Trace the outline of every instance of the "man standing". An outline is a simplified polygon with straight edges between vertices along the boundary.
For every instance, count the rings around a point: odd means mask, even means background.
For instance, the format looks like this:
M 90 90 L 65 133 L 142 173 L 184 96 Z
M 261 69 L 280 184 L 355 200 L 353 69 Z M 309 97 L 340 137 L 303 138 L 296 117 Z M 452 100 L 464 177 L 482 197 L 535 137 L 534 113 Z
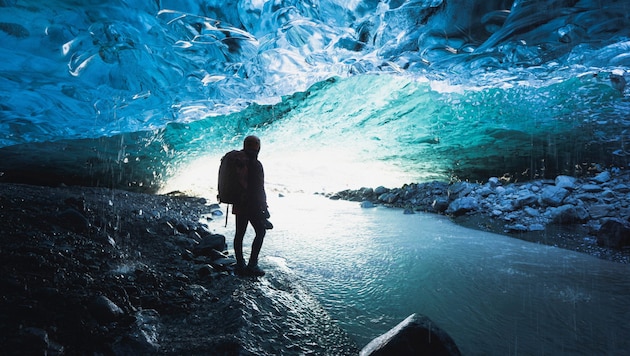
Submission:
M 255 136 L 248 136 L 244 139 L 243 150 L 247 156 L 247 180 L 245 200 L 233 206 L 233 213 L 236 217 L 236 227 L 234 241 L 234 247 L 237 264 L 235 274 L 244 275 L 262 276 L 266 273 L 258 266 L 258 258 L 268 226 L 269 227 L 266 195 L 264 187 L 264 173 L 262 164 L 258 159 L 258 154 L 260 150 L 260 139 Z M 254 229 L 255 235 L 248 264 L 246 266 L 243 255 L 243 240 L 247 227 L 249 222 Z

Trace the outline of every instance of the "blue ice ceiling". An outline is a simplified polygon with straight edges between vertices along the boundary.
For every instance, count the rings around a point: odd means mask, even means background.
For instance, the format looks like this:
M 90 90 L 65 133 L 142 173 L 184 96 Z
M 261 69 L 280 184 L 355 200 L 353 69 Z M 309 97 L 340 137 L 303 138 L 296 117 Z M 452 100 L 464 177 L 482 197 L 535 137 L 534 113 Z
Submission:
M 301 142 L 329 147 L 351 139 L 358 160 L 364 154 L 423 174 L 410 179 L 445 177 L 454 173 L 462 178 L 481 178 L 487 174 L 499 174 L 503 164 L 506 172 L 552 170 L 602 158 L 608 164 L 625 163 L 629 105 L 625 85 L 630 64 L 630 1 L 438 1 L 200 1 L 36 1 L 0 0 L 0 144 L 7 162 L 29 159 L 21 171 L 60 165 L 32 161 L 52 149 L 65 156 L 64 163 L 77 157 L 76 169 L 89 162 L 140 163 L 132 169 L 117 168 L 121 174 L 130 169 L 149 185 L 188 157 L 215 148 L 217 142 L 231 143 L 250 131 L 262 130 L 279 151 L 289 132 L 293 133 L 290 145 Z M 589 148 L 570 153 L 566 160 L 565 146 L 577 145 Z M 556 168 L 540 162 L 553 156 Z M 303 128 L 320 128 L 307 134 Z M 56 142 L 58 146 L 38 146 Z

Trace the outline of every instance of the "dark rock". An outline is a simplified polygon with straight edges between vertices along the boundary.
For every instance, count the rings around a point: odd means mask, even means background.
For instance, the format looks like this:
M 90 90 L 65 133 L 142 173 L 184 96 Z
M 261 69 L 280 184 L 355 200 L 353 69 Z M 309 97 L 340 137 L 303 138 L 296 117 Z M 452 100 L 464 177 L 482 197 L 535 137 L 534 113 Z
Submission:
M 365 200 L 361 202 L 360 206 L 363 208 L 372 208 L 376 206 L 370 201 L 366 200 Z
M 48 333 L 44 330 L 39 328 L 31 327 L 27 327 L 22 330 L 23 339 L 21 340 L 23 344 L 21 345 L 22 349 L 21 351 L 25 354 L 41 355 L 45 355 L 49 347 L 49 338 Z
M 555 186 L 559 187 L 560 188 L 570 189 L 574 189 L 576 185 L 577 178 L 569 176 L 563 175 L 561 175 L 556 177 L 555 182 Z
M 525 206 L 529 206 L 533 205 L 537 203 L 538 199 L 537 195 L 533 194 L 532 192 L 526 191 L 517 196 L 513 201 L 513 206 L 516 210 Z
M 605 221 L 597 233 L 597 245 L 602 246 L 620 249 L 630 245 L 630 223 L 616 218 L 612 218 Z
M 554 186 L 548 186 L 543 189 L 541 195 L 541 199 L 544 204 L 551 206 L 560 206 L 565 197 L 569 194 L 569 191 L 566 189 Z
M 598 193 L 604 190 L 605 189 L 600 186 L 595 184 L 585 184 L 581 186 L 581 190 L 588 193 Z
M 498 177 L 492 177 L 488 179 L 488 185 L 492 188 L 494 188 L 501 185 L 501 183 Z
M 123 314 L 124 316 L 124 311 L 117 305 L 105 296 L 101 295 L 94 299 L 92 303 L 90 304 L 89 309 L 92 315 L 100 324 L 104 324 L 118 320 Z
M 213 256 L 213 250 L 217 250 L 221 251 L 226 250 L 227 246 L 225 241 L 225 236 L 218 234 L 211 234 L 207 236 L 204 236 L 197 246 L 194 247 L 192 251 L 195 256 Z
M 210 264 L 206 264 L 201 266 L 197 269 L 197 274 L 201 277 L 206 277 L 210 275 L 214 272 L 214 269 Z
M 232 258 L 225 257 L 225 258 L 216 259 L 211 262 L 212 267 L 217 270 L 221 271 L 225 271 L 236 264 L 236 259 Z
M 390 190 L 382 186 L 380 186 L 374 189 L 374 194 L 379 195 L 383 194 L 389 191 Z
M 596 219 L 600 219 L 609 216 L 613 210 L 613 209 L 610 205 L 606 204 L 594 204 L 589 207 L 589 211 L 591 218 Z
M 573 205 L 567 204 L 559 207 L 550 209 L 549 214 L 551 222 L 558 224 L 570 224 L 582 222 L 588 218 L 588 213 L 584 208 L 575 206 Z
M 369 197 L 373 195 L 374 194 L 374 190 L 371 188 L 365 188 L 365 187 L 360 189 L 360 192 L 363 197 Z
M 605 183 L 611 180 L 611 175 L 609 171 L 605 171 L 598 174 L 598 175 L 592 178 L 593 181 L 602 184 L 600 183 Z
M 88 230 L 90 226 L 88 219 L 81 213 L 75 209 L 71 208 L 68 208 L 57 215 L 59 222 L 60 226 L 72 231 L 80 233 L 84 232 Z
M 448 208 L 445 213 L 450 214 L 457 216 L 476 210 L 479 206 L 478 202 L 475 198 L 471 197 L 464 197 L 462 198 L 458 198 L 449 204 Z
M 448 199 L 442 198 L 438 198 L 438 199 L 433 200 L 432 207 L 436 212 L 441 213 L 445 212 L 448 209 L 449 203 Z
M 458 182 L 454 184 L 448 189 L 448 194 L 451 199 L 460 198 L 464 197 L 471 193 L 475 187 L 475 184 L 467 182 Z
M 397 192 L 390 192 L 382 194 L 378 198 L 378 200 L 389 204 L 395 203 L 398 200 L 399 196 Z
M 159 315 L 157 311 L 149 309 L 139 311 L 135 317 L 135 322 L 131 327 L 131 331 L 126 335 L 115 342 L 112 346 L 115 355 L 154 355 L 159 351 L 160 347 L 158 342 L 159 336 L 158 330 L 159 324 Z
M 373 340 L 361 350 L 360 356 L 384 356 L 395 355 L 399 356 L 414 355 L 452 356 L 461 354 L 458 348 L 452 338 L 427 317 L 413 314 L 386 333 Z

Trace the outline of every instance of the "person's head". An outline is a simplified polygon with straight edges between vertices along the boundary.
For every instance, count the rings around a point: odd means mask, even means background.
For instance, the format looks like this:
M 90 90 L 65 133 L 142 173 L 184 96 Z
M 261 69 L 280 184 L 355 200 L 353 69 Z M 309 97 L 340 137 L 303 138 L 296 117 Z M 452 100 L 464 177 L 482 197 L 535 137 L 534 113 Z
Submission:
M 256 136 L 250 135 L 245 138 L 243 144 L 243 150 L 258 153 L 260 150 L 260 145 L 261 147 L 260 139 Z

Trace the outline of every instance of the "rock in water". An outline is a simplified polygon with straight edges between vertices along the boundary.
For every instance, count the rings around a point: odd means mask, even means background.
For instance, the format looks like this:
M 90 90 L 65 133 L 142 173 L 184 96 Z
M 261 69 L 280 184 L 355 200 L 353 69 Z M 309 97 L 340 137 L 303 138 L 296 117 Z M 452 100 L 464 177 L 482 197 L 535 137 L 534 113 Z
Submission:
M 630 224 L 620 219 L 614 218 L 610 218 L 603 223 L 597 235 L 597 242 L 599 246 L 611 247 L 612 248 L 621 249 L 627 246 L 630 246 Z
M 450 336 L 427 317 L 419 315 L 414 313 L 389 331 L 373 340 L 361 350 L 360 356 L 380 356 L 395 355 L 399 356 L 414 355 L 450 356 L 461 355 L 460 351 Z

